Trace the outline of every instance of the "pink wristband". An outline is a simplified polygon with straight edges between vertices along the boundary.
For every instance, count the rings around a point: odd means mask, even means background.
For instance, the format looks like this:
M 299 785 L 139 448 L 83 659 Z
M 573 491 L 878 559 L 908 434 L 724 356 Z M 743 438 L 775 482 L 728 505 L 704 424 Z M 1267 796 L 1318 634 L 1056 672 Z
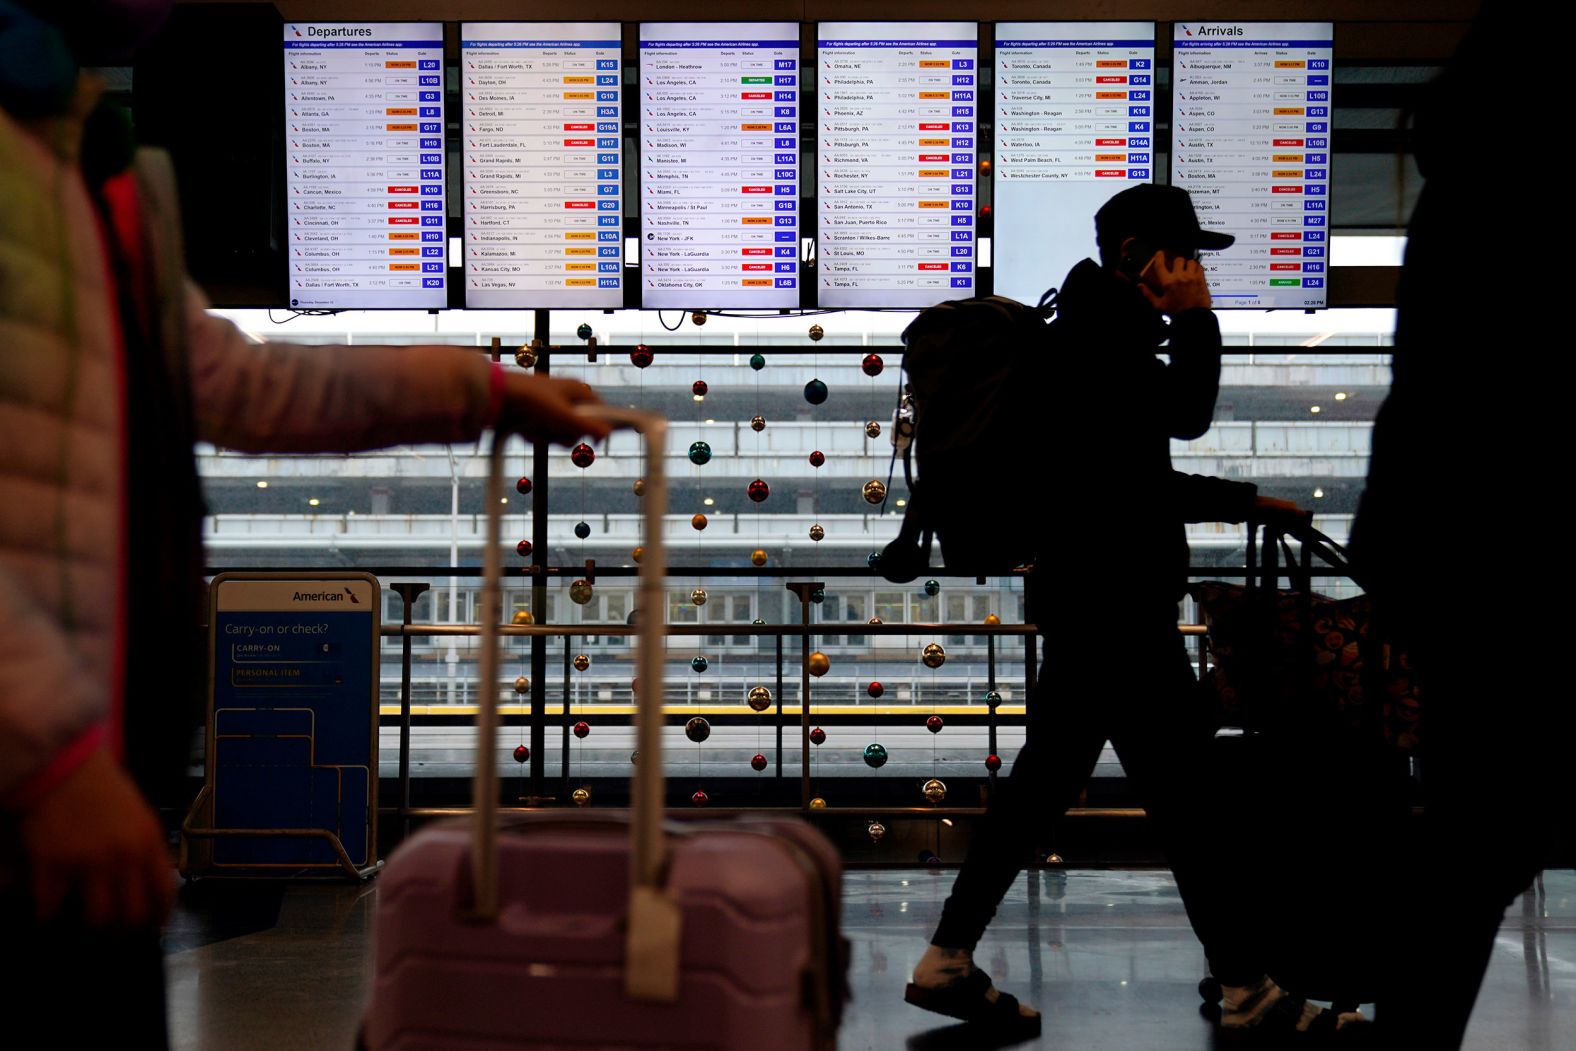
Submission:
M 101 723 L 90 727 L 53 757 L 45 766 L 7 795 L 0 809 L 15 813 L 30 810 L 87 761 L 91 756 L 106 744 L 107 728 Z

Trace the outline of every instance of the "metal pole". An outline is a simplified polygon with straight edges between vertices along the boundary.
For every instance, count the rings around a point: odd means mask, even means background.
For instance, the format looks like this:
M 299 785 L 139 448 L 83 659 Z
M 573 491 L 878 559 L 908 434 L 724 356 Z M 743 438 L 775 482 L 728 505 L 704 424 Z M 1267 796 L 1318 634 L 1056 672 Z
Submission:
M 403 836 L 410 835 L 411 782 L 410 763 L 412 664 L 413 635 L 403 633 L 402 642 L 401 713 L 398 763 L 400 814 L 403 819 Z M 412 625 L 413 605 L 417 598 L 429 589 L 429 584 L 418 582 L 399 582 L 390 586 L 402 599 L 402 626 Z
M 546 623 L 546 569 L 548 565 L 548 498 L 550 485 L 549 442 L 533 442 L 533 491 L 532 516 L 533 536 L 531 601 L 533 617 L 538 624 Z M 539 799 L 544 796 L 545 762 L 545 705 L 546 637 L 533 637 L 531 641 L 531 709 L 530 713 L 531 761 L 530 795 Z M 534 310 L 534 340 L 539 350 L 534 372 L 545 378 L 550 373 L 550 354 L 547 349 L 550 327 L 550 312 L 544 309 Z
M 783 675 L 784 649 L 784 637 L 778 634 L 775 638 L 776 662 L 776 769 L 779 780 L 783 777 L 783 732 L 784 728 L 783 703 L 784 680 Z
M 801 604 L 801 623 L 803 630 L 801 638 L 801 808 L 806 811 L 810 810 L 811 790 L 810 759 L 810 709 L 811 705 L 809 660 L 810 656 L 810 617 L 811 595 L 817 590 L 825 589 L 822 582 L 789 582 L 785 587 L 798 596 Z

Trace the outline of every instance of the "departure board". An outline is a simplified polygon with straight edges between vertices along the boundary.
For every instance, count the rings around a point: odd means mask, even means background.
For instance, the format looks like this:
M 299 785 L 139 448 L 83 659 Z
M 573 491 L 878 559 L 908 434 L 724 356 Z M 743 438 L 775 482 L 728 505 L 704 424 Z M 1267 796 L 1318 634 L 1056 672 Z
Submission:
M 975 294 L 977 25 L 971 22 L 827 23 L 818 25 L 819 132 L 817 261 L 819 305 L 827 307 L 922 307 Z
M 622 207 L 621 26 L 617 23 L 473 23 L 462 25 L 459 77 L 464 165 L 464 259 L 467 306 L 483 308 L 619 308 L 624 300 Z
M 443 94 L 443 26 L 439 23 L 312 23 L 284 25 L 284 95 L 287 141 L 288 301 L 295 309 L 436 308 L 447 305 Z
M 1002 22 L 995 27 L 994 290 L 998 294 L 1034 304 L 1084 257 L 1097 257 L 1093 216 L 1110 197 L 1130 185 L 1153 180 L 1154 24 L 1150 22 Z
M 717 23 L 647 23 L 640 25 L 641 229 L 642 304 L 654 308 L 790 308 L 799 306 L 799 27 L 797 23 Z
M 1252 23 L 1176 22 L 1174 30 L 1174 73 L 1172 182 L 1190 191 L 1202 225 L 1236 235 L 1232 248 L 1204 256 L 1215 306 L 1254 308 L 1323 308 L 1326 304 L 1333 23 Z

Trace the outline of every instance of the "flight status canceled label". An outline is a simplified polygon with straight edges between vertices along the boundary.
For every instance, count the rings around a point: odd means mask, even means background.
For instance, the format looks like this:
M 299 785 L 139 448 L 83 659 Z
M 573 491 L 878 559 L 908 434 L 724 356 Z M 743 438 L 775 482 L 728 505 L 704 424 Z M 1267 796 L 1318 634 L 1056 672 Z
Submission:
M 995 293 L 1034 304 L 1083 258 L 1096 256 L 1093 216 L 1111 196 L 1132 185 L 1153 180 L 1154 24 L 1150 22 L 1000 22 L 995 28 Z
M 920 307 L 976 294 L 975 185 L 977 101 L 977 25 L 971 22 L 827 23 L 818 25 L 819 144 L 817 249 L 819 305 L 831 307 Z
M 447 305 L 443 94 L 443 26 L 439 23 L 289 23 L 284 26 L 284 44 L 290 306 L 300 308 L 437 308 Z
M 799 27 L 797 23 L 644 23 L 640 26 L 641 240 L 642 303 L 648 308 L 790 308 L 799 306 Z
M 490 308 L 617 308 L 623 305 L 621 70 L 621 26 L 616 23 L 474 23 L 461 25 L 460 88 L 464 166 L 464 252 L 467 306 Z
M 1216 307 L 1321 308 L 1326 305 L 1333 23 L 1256 23 L 1176 22 L 1175 27 L 1172 182 L 1190 191 L 1202 225 L 1236 235 L 1233 248 L 1203 257 Z

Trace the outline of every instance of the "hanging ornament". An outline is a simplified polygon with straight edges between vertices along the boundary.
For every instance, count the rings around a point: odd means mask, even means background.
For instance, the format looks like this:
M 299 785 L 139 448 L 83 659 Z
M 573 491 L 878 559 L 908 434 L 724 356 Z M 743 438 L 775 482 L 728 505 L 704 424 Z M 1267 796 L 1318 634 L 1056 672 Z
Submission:
M 643 344 L 638 344 L 630 355 L 630 362 L 638 368 L 644 369 L 650 366 L 654 360 L 654 355 L 650 348 Z
M 763 431 L 766 425 L 766 420 L 764 416 L 760 415 L 756 415 L 751 418 L 750 423 L 751 429 L 757 433 Z
M 824 528 L 819 524 L 813 524 L 808 531 L 809 538 L 815 542 L 819 542 L 824 538 L 825 532 Z
M 513 751 L 513 757 L 516 762 L 522 764 L 526 763 L 530 757 L 530 752 L 528 747 L 522 744 L 516 747 Z
M 709 795 L 703 790 L 697 790 L 692 796 L 692 805 L 699 807 L 705 807 L 709 802 Z
M 887 830 L 885 826 L 879 821 L 871 821 L 867 827 L 867 834 L 873 843 L 879 843 L 886 834 Z
M 574 535 L 579 539 L 583 540 L 589 537 L 591 529 L 588 523 L 581 521 L 576 524 L 573 528 Z
M 514 690 L 517 695 L 522 695 L 529 692 L 531 685 L 530 679 L 523 675 L 516 678 L 514 682 Z
M 813 810 L 825 809 L 827 806 L 826 801 L 820 797 L 816 797 L 811 799 L 809 806 Z
M 810 598 L 811 602 L 818 605 L 824 603 L 825 597 L 825 588 L 816 588 L 811 594 Z
M 946 794 L 946 785 L 938 779 L 933 778 L 926 781 L 922 787 L 922 791 L 925 799 L 932 804 L 938 804 L 945 800 Z
M 587 605 L 594 595 L 594 587 L 590 582 L 582 578 L 572 582 L 569 589 L 569 596 L 572 602 L 578 605 Z
M 873 552 L 866 556 L 867 567 L 874 569 L 878 568 L 881 562 L 881 556 L 879 552 Z
M 694 743 L 701 743 L 709 738 L 711 731 L 710 723 L 702 717 L 693 717 L 685 724 L 685 733 L 687 738 Z
M 823 652 L 817 651 L 811 654 L 808 659 L 808 670 L 812 676 L 820 677 L 825 675 L 831 666 L 829 658 Z
M 806 401 L 814 406 L 822 404 L 828 399 L 828 389 L 826 384 L 818 379 L 813 379 L 805 385 L 803 393 Z
M 644 555 L 644 550 L 643 546 L 638 546 L 631 550 L 631 557 L 634 562 L 638 564 L 640 563 Z
M 992 690 L 987 693 L 985 698 L 987 703 L 990 707 L 996 707 L 1002 702 L 1002 695 L 997 691 Z
M 943 720 L 939 715 L 932 715 L 926 721 L 926 729 L 933 734 L 939 734 L 942 730 L 944 725 Z
M 1002 765 L 1002 760 L 998 755 L 992 754 L 987 756 L 985 763 L 986 769 L 992 773 L 999 771 Z
M 698 513 L 692 516 L 691 522 L 692 528 L 697 531 L 702 531 L 707 527 L 708 523 L 707 515 Z
M 701 441 L 696 441 L 690 446 L 688 454 L 690 461 L 696 465 L 703 465 L 709 462 L 712 456 L 712 450 L 708 443 Z
M 939 594 L 940 588 L 939 580 L 931 579 L 925 582 L 923 589 L 927 596 L 934 597 Z
M 819 450 L 815 450 L 810 453 L 808 459 L 811 466 L 817 468 L 821 467 L 825 462 L 825 454 Z
M 630 754 L 629 760 L 631 765 L 638 766 L 638 758 L 639 754 L 638 750 L 634 750 Z
M 690 319 L 692 324 L 698 327 L 702 326 L 706 323 L 707 315 L 701 311 L 692 312 Z
M 751 766 L 756 772 L 764 771 L 768 765 L 768 761 L 764 754 L 758 753 L 751 758 Z
M 924 849 L 919 852 L 918 859 L 922 864 L 939 864 L 940 860 L 939 856 L 935 852 L 928 849 Z
M 769 485 L 763 480 L 757 479 L 750 482 L 747 488 L 747 495 L 752 502 L 760 503 L 768 499 L 770 492 Z
M 626 617 L 626 626 L 636 626 L 638 622 L 639 611 L 633 608 Z
M 578 739 L 584 739 L 590 734 L 590 728 L 588 723 L 584 721 L 578 721 L 572 729 L 573 735 Z
M 930 643 L 925 646 L 922 655 L 922 662 L 928 667 L 934 669 L 942 666 L 946 658 L 945 650 L 940 644 Z
M 576 333 L 577 337 L 583 341 L 590 340 L 593 334 L 593 329 L 588 323 L 582 323 L 577 328 Z
M 863 358 L 861 365 L 862 370 L 867 376 L 874 377 L 879 375 L 884 370 L 884 363 L 882 358 L 878 354 L 870 353 Z
M 759 353 L 754 353 L 749 360 L 750 367 L 757 372 L 765 368 L 766 360 L 763 355 Z
M 747 694 L 747 704 L 754 712 L 761 712 L 767 709 L 772 703 L 772 694 L 766 686 L 755 686 Z
M 692 383 L 692 394 L 696 400 L 706 397 L 709 389 L 705 380 L 697 380 Z
M 1059 866 L 1065 863 L 1063 859 L 1059 854 L 1053 852 L 1047 855 L 1045 859 L 1045 864 L 1052 866 Z
M 810 731 L 809 738 L 812 744 L 818 746 L 824 743 L 827 735 L 821 727 L 815 727 Z
M 885 765 L 889 758 L 888 753 L 884 746 L 878 743 L 871 743 L 864 748 L 863 755 L 864 762 L 873 769 L 877 769 Z
M 756 549 L 751 556 L 751 561 L 754 566 L 759 567 L 765 566 L 768 560 L 767 552 L 763 549 Z
M 576 467 L 584 469 L 589 467 L 596 459 L 595 453 L 591 446 L 585 443 L 578 443 L 571 451 L 571 460 Z
M 867 437 L 873 439 L 879 437 L 882 431 L 881 425 L 878 421 L 872 420 L 866 423 L 864 430 Z
M 763 626 L 765 623 L 764 619 L 760 618 L 756 618 L 752 621 L 752 625 L 757 626 Z
M 534 624 L 534 616 L 529 610 L 519 609 L 513 614 L 512 621 L 514 625 L 529 625 Z
M 708 599 L 708 592 L 703 588 L 694 588 L 690 596 L 692 603 L 697 606 L 705 605 Z
M 867 695 L 873 699 L 877 699 L 883 696 L 884 692 L 884 685 L 879 681 L 871 681 L 867 687 Z
M 983 623 L 987 626 L 999 626 L 1001 623 L 1000 617 L 992 612 L 986 616 Z
M 879 504 L 886 498 L 886 485 L 878 480 L 871 480 L 863 486 L 863 496 L 867 503 L 874 505 Z
M 583 787 L 573 790 L 571 797 L 575 805 L 582 807 L 589 805 L 591 797 L 589 790 Z
M 517 553 L 520 557 L 530 557 L 533 550 L 533 544 L 528 539 L 523 539 L 518 542 L 516 547 Z
M 572 659 L 573 667 L 577 670 L 582 672 L 588 669 L 590 665 L 590 659 L 588 655 L 584 654 L 578 654 Z
M 516 483 L 516 490 L 521 495 L 527 495 L 533 490 L 533 482 L 527 477 L 521 476 Z
M 633 493 L 638 497 L 643 497 L 645 488 L 644 479 L 636 479 L 632 486 Z
M 880 617 L 876 616 L 870 618 L 867 622 L 870 625 L 881 625 L 883 622 Z
M 538 358 L 536 350 L 528 344 L 517 349 L 514 354 L 514 359 L 517 366 L 523 369 L 529 369 L 536 365 Z
M 824 336 L 824 330 L 819 323 L 811 325 L 808 331 L 809 339 L 814 342 L 820 341 Z
M 691 659 L 690 665 L 693 671 L 698 674 L 706 672 L 709 667 L 709 660 L 704 656 L 697 656 Z

